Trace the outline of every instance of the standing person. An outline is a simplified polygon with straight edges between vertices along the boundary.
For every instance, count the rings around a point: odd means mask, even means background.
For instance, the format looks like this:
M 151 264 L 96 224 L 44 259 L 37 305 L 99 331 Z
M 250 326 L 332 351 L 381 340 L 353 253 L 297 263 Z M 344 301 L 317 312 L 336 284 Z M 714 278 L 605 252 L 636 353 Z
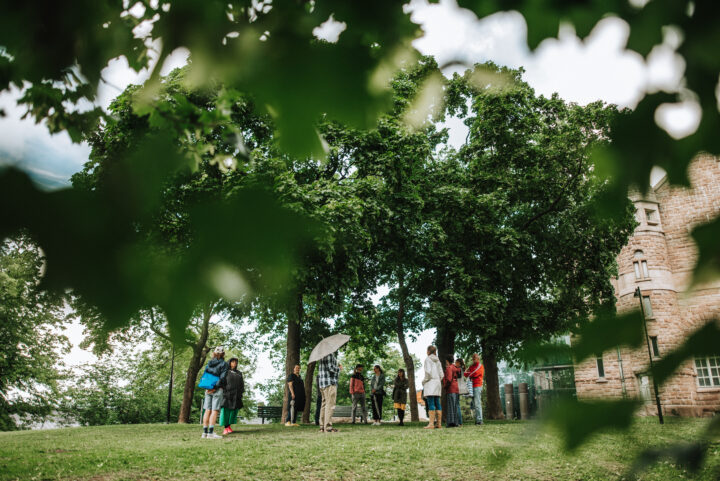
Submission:
M 316 407 L 314 419 L 315 419 L 315 426 L 319 426 L 320 422 L 320 418 L 322 403 L 322 393 L 319 384 L 319 376 L 316 376 L 316 389 L 317 393 L 316 400 Z
M 223 401 L 219 423 L 224 427 L 223 436 L 232 433 L 231 425 L 237 422 L 237 416 L 238 412 L 243 406 L 242 398 L 244 393 L 244 379 L 242 373 L 237 370 L 238 362 L 238 358 L 231 358 L 228 363 L 229 367 L 223 385 Z
M 472 395 L 471 390 L 468 388 L 467 383 L 464 379 L 459 379 L 458 382 L 459 392 L 460 394 L 458 402 L 458 425 L 461 426 L 463 425 L 462 412 L 461 406 L 463 397 Z M 461 377 L 465 370 L 465 364 L 463 358 L 457 358 L 455 361 L 455 365 L 460 371 Z M 468 381 L 472 384 L 471 380 Z
M 337 352 L 333 352 L 324 357 L 318 362 L 319 366 L 319 385 L 322 395 L 322 403 L 320 417 L 320 431 L 328 434 L 339 431 L 332 426 L 332 418 L 335 406 L 337 391 L 338 378 L 342 366 L 338 364 Z
M 445 363 L 445 372 L 443 380 L 447 395 L 447 415 L 446 419 L 447 427 L 454 427 L 458 426 L 458 421 L 457 417 L 459 404 L 459 390 L 458 379 L 461 375 L 461 371 L 455 366 L 453 356 L 447 356 Z
M 202 438 L 215 439 L 219 439 L 223 437 L 214 433 L 214 425 L 218 417 L 219 411 L 223 402 L 223 390 L 222 386 L 225 380 L 229 366 L 224 360 L 225 353 L 223 346 L 218 346 L 214 351 L 212 357 L 206 367 L 205 371 L 219 378 L 214 387 L 206 391 L 203 404 L 204 411 L 203 422 L 203 431 Z
M 399 369 L 396 377 L 394 381 L 392 397 L 393 401 L 393 406 L 397 411 L 399 422 L 399 426 L 404 426 L 404 418 L 407 401 L 407 390 L 409 386 L 409 382 L 405 374 L 404 369 Z
M 296 421 L 298 412 L 302 413 L 305 405 L 305 393 L 304 382 L 300 374 L 300 365 L 295 365 L 293 371 L 286 380 L 288 392 L 288 402 L 286 420 L 285 426 L 299 426 Z
M 484 367 L 482 366 L 480 357 L 476 352 L 472 356 L 473 364 L 471 364 L 463 375 L 471 380 L 473 389 L 471 407 L 474 411 L 475 415 L 475 425 L 483 425 L 482 410 L 482 405 L 481 396 L 483 383 Z
M 374 365 L 374 375 L 371 381 L 371 395 L 373 411 L 373 418 L 374 422 L 373 425 L 381 425 L 383 401 L 385 394 L 384 388 L 385 386 L 385 376 L 383 370 L 379 365 Z
M 351 409 L 352 424 L 356 424 L 356 413 L 358 404 L 360 404 L 361 411 L 360 412 L 360 416 L 363 423 L 367 424 L 366 394 L 365 391 L 365 379 L 362 373 L 364 368 L 363 364 L 357 364 L 353 373 L 350 378 L 349 393 L 350 391 L 352 402 L 352 411 Z
M 437 354 L 437 348 L 431 345 L 427 349 L 427 357 L 424 362 L 423 392 L 426 399 L 427 408 L 429 415 L 429 423 L 424 429 L 437 429 L 441 428 L 441 405 L 440 401 L 441 391 L 441 383 L 444 375 L 442 366 Z

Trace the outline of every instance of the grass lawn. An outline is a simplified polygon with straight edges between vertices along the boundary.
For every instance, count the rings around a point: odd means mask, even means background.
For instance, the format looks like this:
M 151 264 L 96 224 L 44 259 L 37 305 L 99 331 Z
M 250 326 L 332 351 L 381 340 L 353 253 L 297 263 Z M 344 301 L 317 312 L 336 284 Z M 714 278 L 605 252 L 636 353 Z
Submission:
M 313 425 L 289 428 L 278 425 L 244 425 L 221 441 L 200 439 L 201 429 L 196 425 L 130 425 L 0 433 L 0 480 L 49 480 L 60 479 L 101 480 L 183 480 L 190 479 L 229 480 L 432 480 L 604 480 L 621 478 L 638 450 L 657 444 L 664 445 L 691 437 L 700 431 L 707 421 L 692 419 L 668 419 L 666 426 L 659 426 L 655 419 L 638 419 L 632 431 L 624 434 L 610 433 L 599 435 L 572 455 L 564 454 L 557 434 L 539 429 L 535 422 L 492 422 L 485 425 L 431 431 L 420 429 L 421 424 L 412 424 L 403 428 L 390 424 L 377 427 L 338 425 L 340 433 L 320 434 Z M 695 476 L 665 460 L 640 476 L 644 480 L 695 479 L 720 480 L 720 444 L 714 443 L 702 471 Z

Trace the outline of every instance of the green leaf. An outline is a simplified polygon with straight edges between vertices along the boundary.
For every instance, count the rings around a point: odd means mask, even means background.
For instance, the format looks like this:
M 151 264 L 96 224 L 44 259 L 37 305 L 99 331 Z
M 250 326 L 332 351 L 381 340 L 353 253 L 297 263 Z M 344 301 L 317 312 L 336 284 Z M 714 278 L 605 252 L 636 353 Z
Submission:
M 644 321 L 639 310 L 620 315 L 608 314 L 602 314 L 586 324 L 578 331 L 579 341 L 573 343 L 573 350 L 577 364 L 581 362 L 588 357 L 596 355 L 618 346 L 638 347 L 644 340 Z
M 653 375 L 658 384 L 662 384 L 685 362 L 689 359 L 696 357 L 716 356 L 720 355 L 720 328 L 717 321 L 712 320 L 688 337 L 681 346 L 665 356 L 653 366 Z
M 544 420 L 545 424 L 551 425 L 557 428 L 563 436 L 564 445 L 567 450 L 572 451 L 578 448 L 594 434 L 598 432 L 614 429 L 627 429 L 633 422 L 635 417 L 634 413 L 636 408 L 640 405 L 639 401 L 633 400 L 605 401 L 580 402 L 572 400 L 560 400 L 550 408 Z
M 717 279 L 720 275 L 720 218 L 717 218 L 712 221 L 694 228 L 691 235 L 696 243 L 699 251 L 697 262 L 694 270 L 693 283 L 695 285 Z

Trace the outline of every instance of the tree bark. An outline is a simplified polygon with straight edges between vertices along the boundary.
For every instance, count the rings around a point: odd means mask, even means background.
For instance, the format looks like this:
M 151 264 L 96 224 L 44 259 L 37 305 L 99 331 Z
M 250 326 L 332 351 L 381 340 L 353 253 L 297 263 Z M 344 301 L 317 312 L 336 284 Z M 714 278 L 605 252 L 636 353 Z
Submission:
M 454 356 L 455 348 L 455 340 L 456 332 L 452 326 L 445 324 L 444 325 L 437 327 L 437 341 L 438 355 L 444 373 L 446 365 L 446 358 L 450 356 Z M 445 422 L 447 409 L 447 393 L 445 388 L 443 385 L 441 397 L 442 419 Z
M 283 402 L 281 420 L 285 420 L 287 412 L 289 391 L 285 381 L 292 372 L 295 365 L 300 363 L 301 333 L 301 323 L 304 315 L 303 300 L 303 296 L 300 292 L 297 296 L 295 304 L 289 308 L 287 318 L 288 318 L 285 371 L 285 375 L 283 379 Z
M 400 275 L 398 288 L 399 292 L 399 298 L 397 315 L 396 320 L 396 331 L 403 358 L 405 365 L 406 374 L 409 384 L 409 400 L 411 415 L 411 421 L 415 422 L 419 421 L 418 407 L 416 391 L 415 370 L 413 359 L 409 352 L 406 341 L 404 331 L 405 301 L 404 280 Z
M 200 334 L 196 342 L 192 347 L 193 354 L 190 361 L 187 369 L 182 401 L 178 419 L 178 423 L 189 423 L 192 406 L 192 401 L 198 374 L 204 363 L 210 348 L 206 347 L 209 334 L 209 325 L 213 310 L 214 305 L 211 304 L 203 309 L 201 329 Z
M 494 353 L 483 347 L 482 352 L 482 358 L 484 369 L 484 387 L 487 399 L 487 403 L 485 417 L 488 419 L 504 419 L 500 397 L 497 362 L 495 353 Z
M 306 371 L 304 383 L 305 383 L 305 397 L 306 401 L 305 406 L 303 411 L 302 420 L 303 423 L 310 423 L 310 414 L 311 410 L 314 405 L 312 401 L 312 395 L 314 384 L 314 373 L 316 365 L 316 361 L 312 361 L 314 362 L 309 363 Z

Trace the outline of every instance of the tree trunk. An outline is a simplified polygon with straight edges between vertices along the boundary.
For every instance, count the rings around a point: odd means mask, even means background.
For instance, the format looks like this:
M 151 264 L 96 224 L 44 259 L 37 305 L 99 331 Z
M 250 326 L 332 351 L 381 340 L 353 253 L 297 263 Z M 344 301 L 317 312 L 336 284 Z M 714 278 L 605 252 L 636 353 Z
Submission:
M 303 300 L 303 295 L 298 293 L 295 305 L 290 307 L 287 315 L 288 319 L 285 370 L 285 375 L 283 379 L 283 404 L 282 408 L 281 421 L 285 420 L 287 412 L 288 399 L 289 393 L 285 380 L 293 371 L 294 366 L 300 362 L 301 334 L 301 323 L 304 315 Z
M 416 391 L 415 374 L 415 368 L 412 357 L 409 352 L 406 341 L 404 331 L 405 302 L 404 279 L 399 275 L 399 300 L 396 321 L 396 331 L 403 358 L 405 364 L 406 374 L 409 384 L 409 400 L 411 415 L 411 421 L 415 422 L 419 421 L 418 407 Z
M 308 364 L 305 376 L 305 397 L 306 401 L 302 417 L 302 423 L 310 423 L 310 414 L 311 410 L 314 405 L 312 401 L 312 395 L 314 383 L 314 373 L 316 365 L 315 361 Z
M 488 350 L 483 347 L 482 352 L 482 360 L 484 368 L 484 387 L 487 399 L 487 403 L 485 417 L 488 419 L 504 419 L 500 398 L 498 374 L 497 362 L 495 353 Z
M 446 324 L 441 326 L 437 327 L 437 342 L 438 354 L 444 373 L 446 365 L 446 358 L 450 356 L 454 357 L 455 347 L 455 340 L 456 332 L 452 326 Z M 447 393 L 445 388 L 443 385 L 441 397 L 442 419 L 445 422 L 447 409 Z
M 211 304 L 208 308 L 204 309 L 200 334 L 196 342 L 192 347 L 193 353 L 187 369 L 182 401 L 178 419 L 178 423 L 189 423 L 192 405 L 192 401 L 198 374 L 204 363 L 210 349 L 206 346 L 209 333 L 209 325 L 214 306 Z

